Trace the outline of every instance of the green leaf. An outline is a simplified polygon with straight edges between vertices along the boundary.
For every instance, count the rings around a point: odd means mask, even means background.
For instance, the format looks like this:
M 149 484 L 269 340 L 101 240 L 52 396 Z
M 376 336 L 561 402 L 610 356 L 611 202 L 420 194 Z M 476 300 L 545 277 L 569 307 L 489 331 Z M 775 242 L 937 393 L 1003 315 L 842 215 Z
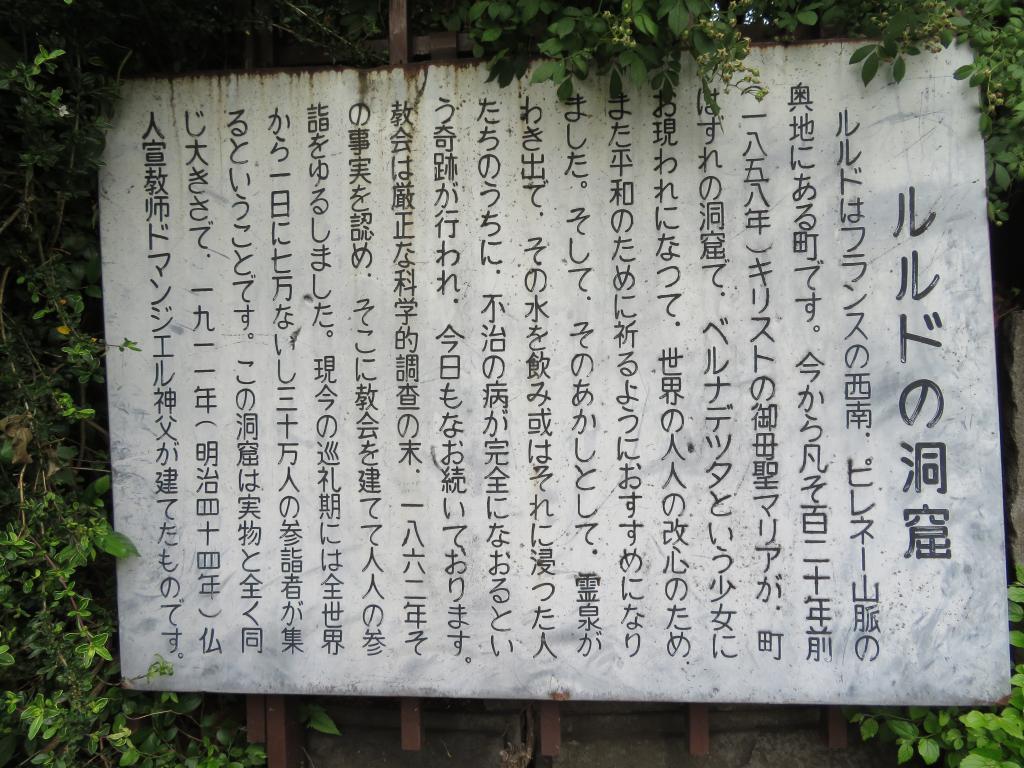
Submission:
M 1011 180 L 1010 176 L 1005 166 L 997 163 L 994 167 L 994 178 L 997 189 L 1001 190 L 1005 190 L 1010 186 Z M 1017 647 L 1024 647 L 1024 632 L 1017 630 L 1011 632 L 1010 640 L 1011 644 Z
M 869 84 L 877 72 L 879 65 L 879 59 L 877 53 L 873 53 L 865 60 L 861 74 L 863 82 L 865 85 Z
M 108 661 L 112 661 L 112 656 L 110 652 L 106 647 L 109 635 L 108 633 L 103 633 L 94 637 L 90 645 L 95 654 Z
M 893 63 L 893 75 L 895 82 L 900 83 L 903 79 L 906 72 L 906 64 L 905 60 L 902 56 L 898 56 Z
M 468 14 L 470 21 L 475 21 L 480 18 L 487 9 L 489 4 L 489 0 L 479 0 L 470 7 Z
M 1018 623 L 1024 620 L 1024 607 L 1016 603 L 1008 603 L 1009 621 L 1013 623 Z
M 653 38 L 657 37 L 658 27 L 654 20 L 645 12 L 635 14 L 634 21 L 636 28 Z
M 565 72 L 564 63 L 560 61 L 545 61 L 538 65 L 534 71 L 530 82 L 536 83 L 563 78 Z
M 953 26 L 960 28 L 965 28 L 970 26 L 970 21 L 966 17 L 962 16 L 953 16 L 950 21 Z
M 93 493 L 97 496 L 105 495 L 110 489 L 111 481 L 110 475 L 103 475 L 92 484 L 93 488 Z
M 995 179 L 997 186 L 1002 189 L 1009 185 L 1009 176 L 1005 168 L 1000 165 L 996 165 Z M 1010 632 L 1009 643 L 1015 647 L 1024 648 L 1024 631 L 1015 630 Z M 1000 178 L 1005 179 L 1006 185 L 1000 185 Z
M 870 54 L 875 51 L 877 47 L 876 44 L 869 44 L 859 48 L 854 52 L 850 58 L 849 63 L 854 64 L 858 63 L 864 59 Z
M 199 694 L 182 694 L 174 708 L 174 712 L 185 714 L 193 711 L 199 707 L 202 702 L 202 696 Z
M 878 733 L 879 727 L 877 720 L 873 718 L 868 718 L 861 723 L 860 732 L 863 741 L 874 737 Z
M 559 85 L 556 92 L 558 97 L 562 102 L 566 102 L 573 95 L 573 86 L 572 79 L 566 76 Z
M 103 536 L 97 543 L 100 549 L 109 554 L 117 558 L 123 558 L 136 556 L 140 555 L 135 546 L 129 538 L 120 532 L 112 531 Z
M 888 720 L 889 728 L 899 737 L 905 739 L 916 739 L 919 734 L 917 726 L 904 720 L 895 720 Z
M 498 39 L 502 34 L 502 29 L 499 27 L 489 27 L 482 33 L 480 38 L 482 42 L 492 42 Z
M 818 20 L 818 17 L 816 12 L 812 10 L 804 10 L 797 12 L 796 17 L 800 23 L 808 26 L 812 26 L 816 24 Z
M 702 30 L 695 28 L 692 33 L 692 42 L 694 50 L 700 55 L 701 55 L 713 52 L 714 48 L 710 40 Z
M 969 728 L 984 728 L 986 723 L 986 719 L 983 713 L 976 710 L 972 710 L 959 718 L 962 723 Z
M 578 73 L 579 77 L 584 78 L 587 76 L 589 69 L 589 63 L 585 54 L 581 52 L 576 52 L 571 58 L 572 66 L 575 72 Z
M 552 37 L 553 38 L 548 38 L 538 44 L 538 49 L 543 55 L 554 57 L 561 55 L 564 49 L 562 42 L 558 38 Z
M 565 37 L 572 33 L 576 23 L 574 19 L 563 17 L 549 26 L 549 31 L 553 34 L 561 38 Z
M 628 68 L 629 76 L 635 86 L 640 87 L 647 81 L 647 67 L 641 58 L 637 57 L 630 62 Z
M 999 768 L 999 761 L 980 754 L 973 753 L 966 756 L 960 764 L 960 768 Z
M 39 52 L 34 59 L 34 64 L 37 66 L 50 61 L 64 55 L 65 51 L 62 49 L 55 49 L 52 51 L 47 51 L 41 44 L 39 47 Z
M 308 705 L 309 718 L 306 724 L 313 730 L 330 735 L 340 736 L 341 734 L 335 723 L 328 713 L 321 706 L 315 705 Z
M 956 69 L 953 76 L 957 80 L 963 80 L 971 76 L 974 70 L 974 64 L 967 64 Z
M 44 724 L 44 718 L 41 714 L 34 717 L 30 725 L 28 732 L 28 736 L 29 740 L 34 739 Z
M 1020 743 L 1024 738 L 1024 723 L 1018 720 L 1008 720 L 1002 717 L 996 724 L 995 731 L 1001 731 L 1000 737 L 1004 738 L 1008 736 L 1013 742 Z
M 932 765 L 940 758 L 941 751 L 936 741 L 930 738 L 923 738 L 918 743 L 918 753 L 927 765 Z
M 914 753 L 913 747 L 911 742 L 904 742 L 900 744 L 897 755 L 897 760 L 898 764 L 902 764 L 908 762 L 912 757 Z
M 495 0 L 491 0 L 488 5 L 488 15 L 497 20 L 508 20 L 513 14 L 513 8 L 508 4 L 503 2 L 499 2 Z
M 687 14 L 682 4 L 678 2 L 670 10 L 667 17 L 667 21 L 669 28 L 673 35 L 677 36 L 681 36 L 686 27 L 687 18 Z

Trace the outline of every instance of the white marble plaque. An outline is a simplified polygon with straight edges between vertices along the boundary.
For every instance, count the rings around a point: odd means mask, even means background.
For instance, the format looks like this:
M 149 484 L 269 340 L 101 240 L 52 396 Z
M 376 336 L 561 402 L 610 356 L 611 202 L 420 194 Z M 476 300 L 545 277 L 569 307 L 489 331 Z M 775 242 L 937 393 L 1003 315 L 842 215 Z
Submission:
M 976 92 L 951 77 L 967 50 L 913 58 L 905 82 L 862 84 L 846 43 L 754 49 L 768 97 L 721 92 L 718 116 L 688 69 L 672 102 L 634 91 L 614 99 L 600 80 L 561 104 L 550 85 L 496 87 L 482 65 L 185 77 L 131 82 L 110 134 L 101 186 L 107 339 L 135 343 L 108 356 L 116 524 L 141 553 L 118 564 L 121 664 L 130 686 L 244 692 L 739 702 L 938 703 L 992 701 L 1009 691 L 1003 524 L 982 142 L 977 131 Z M 145 677 L 158 658 L 173 665 L 173 676 Z

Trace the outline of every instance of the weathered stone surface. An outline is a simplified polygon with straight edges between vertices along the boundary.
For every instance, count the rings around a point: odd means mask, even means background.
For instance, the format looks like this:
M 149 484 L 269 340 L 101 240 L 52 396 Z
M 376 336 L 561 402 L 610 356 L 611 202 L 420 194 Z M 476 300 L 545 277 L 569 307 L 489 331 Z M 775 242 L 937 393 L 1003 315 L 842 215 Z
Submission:
M 716 116 L 690 71 L 671 105 L 646 92 L 610 99 L 605 81 L 589 83 L 576 104 L 561 104 L 550 87 L 494 88 L 481 65 L 186 78 L 133 83 L 110 136 L 101 189 L 107 337 L 142 349 L 110 352 L 108 363 L 116 523 L 142 554 L 118 563 L 123 674 L 137 687 L 296 693 L 736 702 L 945 703 L 998 699 L 1007 689 L 1002 519 L 984 194 L 985 172 L 973 91 L 951 77 L 967 50 L 914 58 L 904 83 L 862 85 L 846 44 L 757 48 L 752 57 L 770 90 L 766 100 L 730 91 Z M 157 656 L 174 664 L 173 677 L 144 677 Z

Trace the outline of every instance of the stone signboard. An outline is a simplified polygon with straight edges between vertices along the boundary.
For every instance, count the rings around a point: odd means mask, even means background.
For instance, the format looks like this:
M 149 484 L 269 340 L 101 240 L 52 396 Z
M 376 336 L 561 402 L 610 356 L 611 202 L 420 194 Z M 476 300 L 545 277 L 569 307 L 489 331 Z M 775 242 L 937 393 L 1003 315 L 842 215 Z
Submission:
M 951 77 L 967 50 L 913 58 L 904 82 L 862 84 L 847 43 L 755 48 L 751 58 L 768 91 L 704 90 L 689 68 L 671 99 L 591 81 L 563 103 L 549 84 L 496 87 L 481 64 L 186 77 L 130 83 L 109 139 L 101 187 L 107 334 L 113 348 L 108 359 L 116 525 L 140 551 L 118 567 L 122 673 L 133 687 L 252 692 L 689 701 L 867 703 L 992 701 L 1008 690 L 1002 504 L 982 143 L 977 130 L 976 92 Z M 174 673 L 153 674 L 162 659 Z

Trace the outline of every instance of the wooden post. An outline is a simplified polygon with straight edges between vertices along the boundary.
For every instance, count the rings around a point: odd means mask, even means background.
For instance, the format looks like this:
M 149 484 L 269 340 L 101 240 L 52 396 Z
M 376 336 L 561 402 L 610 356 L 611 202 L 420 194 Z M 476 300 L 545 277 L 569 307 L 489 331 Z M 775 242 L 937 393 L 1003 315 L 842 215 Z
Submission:
M 392 65 L 403 65 L 409 62 L 409 37 L 407 0 L 390 0 L 389 7 L 389 60 Z
M 251 694 L 246 696 L 246 708 L 247 742 L 261 744 L 266 742 L 266 696 L 259 694 Z
M 560 752 L 561 729 L 560 722 L 560 710 L 558 701 L 546 701 L 539 702 L 539 746 L 540 756 L 556 758 Z
M 825 706 L 823 714 L 826 727 L 826 741 L 828 749 L 846 749 L 848 746 L 848 726 L 841 707 L 837 706 Z
M 421 700 L 417 698 L 401 698 L 400 703 L 400 720 L 401 748 L 406 751 L 421 751 L 424 738 L 421 707 Z
M 266 695 L 266 747 L 268 768 L 298 768 L 301 759 L 303 731 L 292 710 L 294 706 L 290 697 L 279 695 Z
M 689 727 L 688 731 L 689 745 L 689 755 L 694 756 L 707 756 L 710 752 L 710 739 L 709 712 L 707 704 L 689 704 Z

